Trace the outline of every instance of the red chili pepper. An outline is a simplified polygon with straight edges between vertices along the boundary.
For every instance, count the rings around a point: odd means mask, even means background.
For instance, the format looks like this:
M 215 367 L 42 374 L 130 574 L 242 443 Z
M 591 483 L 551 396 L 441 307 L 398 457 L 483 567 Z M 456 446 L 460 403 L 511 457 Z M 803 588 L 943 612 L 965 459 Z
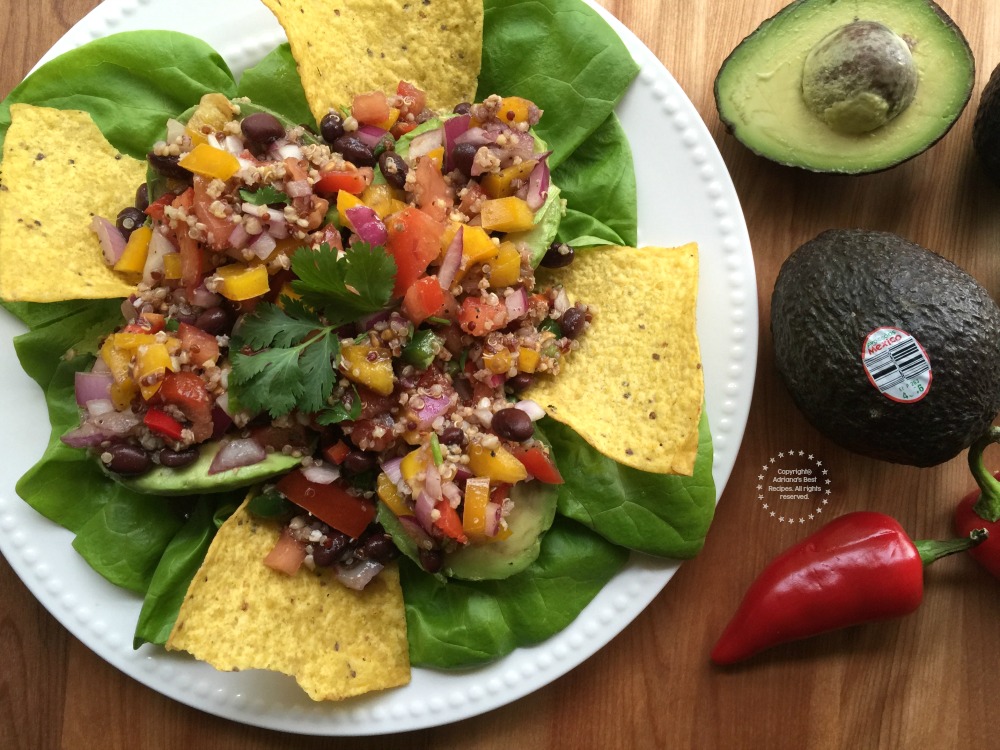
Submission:
M 988 532 L 978 528 L 967 538 L 940 542 L 911 540 L 896 520 L 881 513 L 862 511 L 840 516 L 774 559 L 755 580 L 711 653 L 712 660 L 719 665 L 732 664 L 773 646 L 853 625 L 902 616 L 917 609 L 923 597 L 923 567 L 941 557 L 968 549 L 985 540 Z
M 1000 472 L 991 475 L 983 463 L 983 453 L 986 447 L 993 443 L 1000 443 L 1000 427 L 991 427 L 988 432 L 974 442 L 970 447 L 968 454 L 969 465 L 979 487 L 962 499 L 955 511 L 954 522 L 956 530 L 963 535 L 975 528 L 986 528 L 991 537 L 987 542 L 970 551 L 970 555 L 983 567 L 995 577 L 1000 578 L 1000 484 L 997 480 L 1000 476 Z

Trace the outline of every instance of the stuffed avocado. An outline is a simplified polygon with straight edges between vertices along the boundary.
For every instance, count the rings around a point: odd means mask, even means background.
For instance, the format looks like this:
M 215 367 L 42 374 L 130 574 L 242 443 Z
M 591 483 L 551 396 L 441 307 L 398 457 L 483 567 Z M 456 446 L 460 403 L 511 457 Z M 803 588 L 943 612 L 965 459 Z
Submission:
M 970 99 L 975 75 L 974 57 L 961 31 L 940 7 L 930 0 L 858 0 L 849 3 L 824 0 L 797 0 L 764 23 L 741 43 L 724 62 L 715 80 L 715 99 L 720 118 L 734 136 L 754 152 L 776 162 L 815 171 L 857 174 L 882 170 L 908 160 L 930 147 L 950 129 Z

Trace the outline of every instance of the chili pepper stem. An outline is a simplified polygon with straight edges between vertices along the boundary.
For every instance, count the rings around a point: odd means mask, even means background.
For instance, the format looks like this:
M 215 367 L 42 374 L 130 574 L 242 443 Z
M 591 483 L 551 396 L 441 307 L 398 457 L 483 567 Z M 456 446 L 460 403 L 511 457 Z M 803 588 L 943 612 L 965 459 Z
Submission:
M 943 557 L 968 550 L 986 541 L 989 535 L 987 528 L 978 528 L 971 531 L 967 537 L 958 539 L 939 541 L 941 540 L 918 540 L 914 542 L 924 567 Z
M 973 509 L 978 516 L 991 523 L 1000 520 L 1000 483 L 985 467 L 983 463 L 983 453 L 986 447 L 994 443 L 1000 443 L 1000 427 L 993 426 L 970 446 L 968 454 L 968 461 L 970 469 L 980 489 L 981 494 Z

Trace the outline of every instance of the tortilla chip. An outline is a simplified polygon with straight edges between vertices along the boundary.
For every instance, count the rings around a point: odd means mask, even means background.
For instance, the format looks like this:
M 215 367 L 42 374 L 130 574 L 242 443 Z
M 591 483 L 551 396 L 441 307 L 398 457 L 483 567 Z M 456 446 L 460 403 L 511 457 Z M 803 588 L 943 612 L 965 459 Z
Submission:
M 698 246 L 692 243 L 678 248 L 640 248 L 612 247 L 579 251 L 571 266 L 544 274 L 543 281 L 563 283 L 572 301 L 577 299 L 593 307 L 594 317 L 586 333 L 578 340 L 580 346 L 564 360 L 560 374 L 554 378 L 542 377 L 525 395 L 542 405 L 550 416 L 572 428 L 600 453 L 622 464 L 647 472 L 692 475 L 698 447 L 698 429 L 704 389 L 695 319 L 698 280 Z
M 338 700 L 368 692 L 407 684 L 411 679 L 403 602 L 397 567 L 388 566 L 360 592 L 343 587 L 329 571 L 302 569 L 292 577 L 265 567 L 263 560 L 281 534 L 280 523 L 252 516 L 246 509 L 246 502 L 220 528 L 201 567 L 191 583 L 166 646 L 169 650 L 183 650 L 221 670 L 267 669 L 291 675 L 313 700 Z
M 395 92 L 398 82 L 404 80 L 425 90 L 430 109 L 451 108 L 457 103 L 474 99 L 481 62 L 483 23 L 483 0 L 263 0 L 285 30 L 310 108 L 318 123 L 333 107 L 350 106 L 354 95 L 371 91 Z
M 123 207 L 132 204 L 137 186 L 146 180 L 146 163 L 117 152 L 106 140 L 87 112 L 14 104 L 11 108 L 11 123 L 3 145 L 2 178 L 0 185 L 0 297 L 9 301 L 49 302 L 63 300 L 126 297 L 134 291 L 134 286 L 107 266 L 96 234 L 89 227 L 94 216 L 115 217 Z

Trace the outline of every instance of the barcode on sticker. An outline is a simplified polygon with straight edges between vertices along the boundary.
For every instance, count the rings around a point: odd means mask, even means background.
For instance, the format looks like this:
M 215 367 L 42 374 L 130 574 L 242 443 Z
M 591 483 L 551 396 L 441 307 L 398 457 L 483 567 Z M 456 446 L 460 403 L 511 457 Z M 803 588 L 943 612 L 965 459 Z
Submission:
M 916 339 L 907 332 L 892 327 L 882 327 L 874 330 L 866 337 L 862 353 L 862 360 L 870 382 L 883 394 L 895 401 L 910 402 L 922 399 L 928 392 L 932 378 L 932 370 L 930 360 L 926 352 Z

